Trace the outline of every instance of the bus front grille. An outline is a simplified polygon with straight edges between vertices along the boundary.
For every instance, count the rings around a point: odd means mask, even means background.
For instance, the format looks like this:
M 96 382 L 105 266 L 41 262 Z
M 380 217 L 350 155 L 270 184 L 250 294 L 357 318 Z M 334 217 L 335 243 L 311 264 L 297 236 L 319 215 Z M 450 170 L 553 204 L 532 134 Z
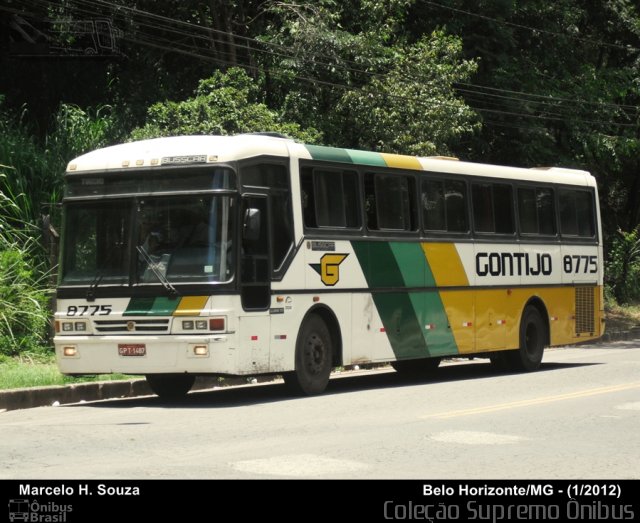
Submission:
M 100 333 L 120 334 L 145 333 L 167 333 L 169 329 L 169 319 L 134 319 L 128 320 L 124 319 L 122 320 L 95 320 L 95 330 Z

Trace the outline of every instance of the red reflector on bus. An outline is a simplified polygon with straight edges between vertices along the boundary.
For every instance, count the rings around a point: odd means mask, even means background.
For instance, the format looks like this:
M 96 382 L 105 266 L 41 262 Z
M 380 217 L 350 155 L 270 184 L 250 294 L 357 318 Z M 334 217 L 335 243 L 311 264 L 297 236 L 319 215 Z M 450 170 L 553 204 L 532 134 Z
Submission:
M 250 337 L 251 341 L 256 341 L 258 340 L 258 336 L 254 335 Z
M 224 331 L 225 329 L 225 319 L 223 318 L 211 318 L 209 321 L 209 329 L 212 331 Z
M 288 335 L 275 335 L 274 338 L 276 340 L 286 340 L 287 336 Z
M 383 332 L 387 332 L 386 331 L 384 327 L 381 327 L 380 330 L 380 332 L 385 333 Z

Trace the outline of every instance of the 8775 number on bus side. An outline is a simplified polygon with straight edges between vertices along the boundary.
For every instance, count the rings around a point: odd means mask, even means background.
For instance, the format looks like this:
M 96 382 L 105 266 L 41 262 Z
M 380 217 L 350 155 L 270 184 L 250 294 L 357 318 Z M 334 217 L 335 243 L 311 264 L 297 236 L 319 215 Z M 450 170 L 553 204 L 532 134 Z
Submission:
M 598 272 L 597 256 L 579 255 L 565 255 L 563 258 L 563 268 L 565 273 L 576 274 L 580 273 L 585 274 L 594 274 Z

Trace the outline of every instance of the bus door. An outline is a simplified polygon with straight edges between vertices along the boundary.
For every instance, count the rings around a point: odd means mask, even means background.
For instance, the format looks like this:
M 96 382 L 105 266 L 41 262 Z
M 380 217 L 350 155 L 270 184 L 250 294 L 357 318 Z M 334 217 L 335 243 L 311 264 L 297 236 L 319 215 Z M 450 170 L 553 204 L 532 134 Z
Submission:
M 246 364 L 239 368 L 249 368 L 264 372 L 269 370 L 270 320 L 269 310 L 271 299 L 270 277 L 271 269 L 269 250 L 269 214 L 268 197 L 264 194 L 244 195 L 242 201 L 240 269 L 240 286 L 242 311 L 239 318 L 239 326 L 242 355 L 239 359 Z

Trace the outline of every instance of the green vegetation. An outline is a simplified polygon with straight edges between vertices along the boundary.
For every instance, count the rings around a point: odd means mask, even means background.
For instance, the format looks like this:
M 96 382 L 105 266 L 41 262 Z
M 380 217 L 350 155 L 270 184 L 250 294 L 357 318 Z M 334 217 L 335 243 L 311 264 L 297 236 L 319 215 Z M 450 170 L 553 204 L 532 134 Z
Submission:
M 630 232 L 619 230 L 613 239 L 606 268 L 610 290 L 617 303 L 626 304 L 640 301 L 640 225 Z
M 277 111 L 269 109 L 265 104 L 258 102 L 258 87 L 243 69 L 231 68 L 225 73 L 218 71 L 210 78 L 200 81 L 194 97 L 181 102 L 165 102 L 153 104 L 149 109 L 145 126 L 132 132 L 130 137 L 135 140 L 165 136 L 215 134 L 224 135 L 268 130 L 274 132 L 278 132 L 307 143 L 315 143 L 320 141 L 320 133 L 311 127 L 303 131 L 297 123 L 283 122 Z
M 132 379 L 132 376 L 119 374 L 99 375 L 76 378 L 62 375 L 58 370 L 56 364 L 51 357 L 41 357 L 37 360 L 21 358 L 10 358 L 0 359 L 0 390 L 19 388 L 58 385 L 96 381 L 106 381 L 115 380 Z
M 357 0 L 351 3 L 326 0 L 299 3 L 213 0 L 207 3 L 140 0 L 133 9 L 123 0 L 86 5 L 67 0 L 55 4 L 41 1 L 25 18 L 46 33 L 46 20 L 99 18 L 111 21 L 116 39 L 114 54 L 80 61 L 76 59 L 32 60 L 9 55 L 8 38 L 0 42 L 0 69 L 13 72 L 0 76 L 0 356 L 37 358 L 50 353 L 48 304 L 56 271 L 40 238 L 41 217 L 48 214 L 58 230 L 63 171 L 68 161 L 89 150 L 127 140 L 179 134 L 227 134 L 258 131 L 276 131 L 308 143 L 409 154 L 445 154 L 475 161 L 531 167 L 557 165 L 588 170 L 598 179 L 604 230 L 608 302 L 613 315 L 618 304 L 640 303 L 640 7 L 630 0 L 579 1 L 575 0 L 481 0 L 473 4 L 462 0 Z M 12 29 L 12 16 L 21 3 L 11 0 L 0 11 L 0 33 L 19 39 Z M 64 41 L 73 46 L 75 35 L 66 35 Z

